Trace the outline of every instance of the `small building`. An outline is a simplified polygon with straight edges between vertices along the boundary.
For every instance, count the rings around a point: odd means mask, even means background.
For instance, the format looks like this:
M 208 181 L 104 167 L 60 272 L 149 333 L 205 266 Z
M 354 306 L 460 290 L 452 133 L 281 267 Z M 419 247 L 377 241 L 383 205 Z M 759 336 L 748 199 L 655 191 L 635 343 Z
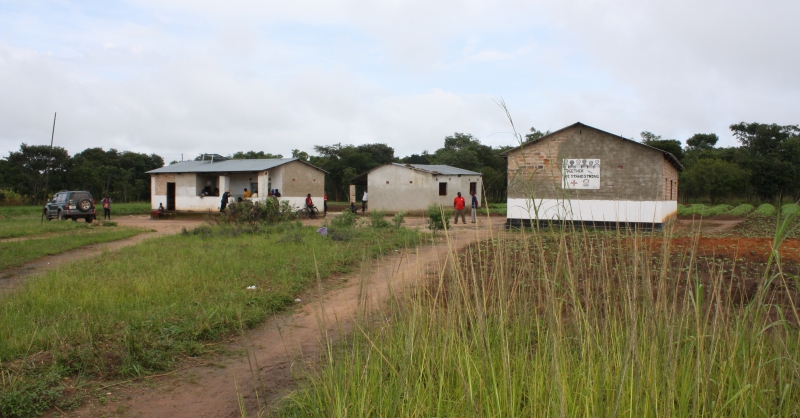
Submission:
M 454 199 L 459 191 L 469 201 L 470 192 L 475 192 L 480 205 L 482 197 L 482 177 L 481 173 L 444 165 L 431 165 L 390 163 L 373 169 L 350 179 L 350 202 L 362 199 L 364 187 L 368 192 L 368 205 L 370 209 L 383 210 L 391 214 L 403 210 L 409 213 L 424 213 L 431 204 L 437 204 L 446 207 L 452 207 Z
M 542 224 L 553 221 L 578 223 L 582 225 L 614 227 L 620 224 L 649 228 L 659 228 L 677 216 L 678 173 L 684 168 L 674 155 L 638 142 L 591 127 L 579 122 L 529 142 L 502 154 L 508 159 L 508 182 L 507 227 L 529 226 L 533 221 Z
M 210 210 L 220 210 L 221 194 L 230 189 L 232 203 L 243 196 L 245 187 L 253 193 L 252 200 L 262 200 L 266 198 L 269 190 L 277 189 L 281 194 L 280 201 L 286 200 L 296 207 L 304 207 L 306 195 L 311 194 L 315 204 L 322 206 L 326 171 L 296 158 L 270 159 L 227 159 L 215 154 L 206 154 L 202 161 L 188 161 L 180 162 L 149 171 L 151 178 L 151 205 L 155 210 L 161 202 L 167 210 L 194 212 L 204 212 Z

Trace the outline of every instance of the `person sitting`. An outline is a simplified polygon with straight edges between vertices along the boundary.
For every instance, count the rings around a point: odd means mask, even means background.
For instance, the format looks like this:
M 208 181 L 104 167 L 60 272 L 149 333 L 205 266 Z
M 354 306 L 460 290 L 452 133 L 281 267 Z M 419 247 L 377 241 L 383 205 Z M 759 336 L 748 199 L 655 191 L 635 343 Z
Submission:
M 318 213 L 318 210 L 314 205 L 310 194 L 307 194 L 307 196 L 305 200 L 306 209 L 308 210 L 309 217 L 314 218 L 315 218 L 317 213 Z
M 165 207 L 164 209 L 163 203 L 159 203 L 159 207 L 158 207 L 157 211 L 159 214 L 163 214 L 165 211 Z
M 281 192 L 280 194 L 279 189 L 276 188 L 274 194 L 275 197 L 280 198 L 281 196 Z
M 244 188 L 244 192 L 243 197 L 245 199 L 247 199 L 251 197 L 251 192 L 246 188 Z
M 350 208 L 349 209 L 352 213 L 356 214 L 357 212 L 357 208 L 355 202 L 351 202 L 350 204 Z

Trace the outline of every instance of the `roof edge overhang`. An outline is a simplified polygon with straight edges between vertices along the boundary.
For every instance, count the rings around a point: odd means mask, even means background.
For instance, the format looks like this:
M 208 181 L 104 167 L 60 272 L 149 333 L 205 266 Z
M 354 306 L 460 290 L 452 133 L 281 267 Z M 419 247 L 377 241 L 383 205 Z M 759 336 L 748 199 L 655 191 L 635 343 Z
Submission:
M 539 138 L 521 143 L 518 147 L 505 151 L 499 154 L 502 158 L 508 158 L 508 155 L 513 152 L 522 150 L 524 146 L 534 144 L 566 130 L 578 127 L 591 129 L 647 148 L 663 153 L 664 157 L 679 171 L 684 171 L 684 167 L 676 157 L 671 153 L 636 141 L 631 139 L 627 138 L 584 124 L 580 122 L 576 122 L 576 123 L 550 133 Z

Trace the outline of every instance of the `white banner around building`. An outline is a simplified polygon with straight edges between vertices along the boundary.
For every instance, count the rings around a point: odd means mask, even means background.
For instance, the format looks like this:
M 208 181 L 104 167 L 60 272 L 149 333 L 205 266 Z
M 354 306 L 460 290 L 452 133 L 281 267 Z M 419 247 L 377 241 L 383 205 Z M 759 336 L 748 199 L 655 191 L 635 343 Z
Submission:
M 567 189 L 600 189 L 600 159 L 564 159 L 562 170 L 562 188 Z

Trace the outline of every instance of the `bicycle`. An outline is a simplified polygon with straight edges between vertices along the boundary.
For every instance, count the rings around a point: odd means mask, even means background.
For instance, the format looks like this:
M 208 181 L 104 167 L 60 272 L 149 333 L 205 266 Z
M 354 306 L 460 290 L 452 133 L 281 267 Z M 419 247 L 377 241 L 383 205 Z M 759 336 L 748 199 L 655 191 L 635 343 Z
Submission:
M 314 219 L 319 215 L 319 210 L 315 206 L 310 208 L 306 207 L 300 209 L 295 212 L 295 216 L 300 219 L 307 219 L 309 218 Z

